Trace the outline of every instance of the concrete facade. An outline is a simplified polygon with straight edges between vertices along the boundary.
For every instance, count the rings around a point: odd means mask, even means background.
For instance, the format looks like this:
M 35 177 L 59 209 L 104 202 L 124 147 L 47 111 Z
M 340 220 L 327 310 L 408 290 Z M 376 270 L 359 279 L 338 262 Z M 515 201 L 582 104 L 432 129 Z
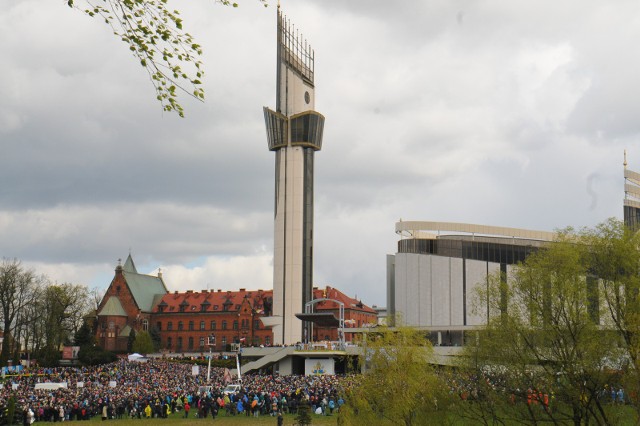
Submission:
M 304 312 L 305 304 L 312 299 L 313 276 L 314 152 L 321 149 L 324 117 L 315 111 L 314 52 L 278 8 L 277 15 L 277 58 L 276 111 L 264 107 L 268 146 L 275 154 L 274 239 L 273 316 L 264 322 L 273 328 L 275 344 L 291 344 L 309 339 L 310 327 L 298 319 L 294 314 Z
M 440 222 L 398 222 L 395 230 L 402 237 L 398 244 L 398 253 L 387 256 L 387 307 L 390 320 L 396 319 L 405 325 L 419 327 L 432 331 L 432 342 L 437 345 L 454 346 L 463 344 L 464 332 L 486 324 L 489 312 L 477 309 L 478 290 L 486 286 L 490 277 L 502 272 L 508 279 L 515 264 L 523 260 L 530 254 L 554 238 L 555 233 L 510 228 Z

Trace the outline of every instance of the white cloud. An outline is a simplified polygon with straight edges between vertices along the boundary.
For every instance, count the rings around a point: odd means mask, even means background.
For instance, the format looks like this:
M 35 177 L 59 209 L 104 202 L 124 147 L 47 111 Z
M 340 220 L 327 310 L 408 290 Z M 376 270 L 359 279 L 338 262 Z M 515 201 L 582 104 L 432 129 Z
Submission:
M 273 276 L 272 256 L 271 251 L 265 251 L 248 256 L 236 256 L 227 258 L 217 257 L 207 257 L 201 266 L 189 267 L 182 265 L 168 265 L 161 268 L 164 280 L 171 291 L 201 290 L 205 289 L 216 290 L 236 290 L 243 287 L 248 290 L 271 289 Z

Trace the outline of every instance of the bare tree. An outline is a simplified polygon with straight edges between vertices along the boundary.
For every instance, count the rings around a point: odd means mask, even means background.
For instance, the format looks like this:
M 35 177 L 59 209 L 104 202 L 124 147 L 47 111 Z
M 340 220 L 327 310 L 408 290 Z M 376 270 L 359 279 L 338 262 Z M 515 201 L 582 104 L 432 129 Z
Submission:
M 5 335 L 5 342 L 8 344 L 3 344 L 0 354 L 0 362 L 6 362 L 12 352 L 14 353 L 20 350 L 19 345 L 16 345 L 15 332 L 18 327 L 17 320 L 18 315 L 32 302 L 33 288 L 44 278 L 35 276 L 35 272 L 24 268 L 19 260 L 15 259 L 8 259 L 4 258 L 0 264 L 0 319 Z

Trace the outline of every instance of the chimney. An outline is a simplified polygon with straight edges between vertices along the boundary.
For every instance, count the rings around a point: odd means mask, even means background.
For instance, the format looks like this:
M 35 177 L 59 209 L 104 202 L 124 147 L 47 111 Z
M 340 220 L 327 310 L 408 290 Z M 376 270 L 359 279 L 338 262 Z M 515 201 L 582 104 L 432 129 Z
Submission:
M 163 277 L 161 268 L 158 269 L 158 275 L 157 273 L 158 278 L 162 279 L 162 277 Z

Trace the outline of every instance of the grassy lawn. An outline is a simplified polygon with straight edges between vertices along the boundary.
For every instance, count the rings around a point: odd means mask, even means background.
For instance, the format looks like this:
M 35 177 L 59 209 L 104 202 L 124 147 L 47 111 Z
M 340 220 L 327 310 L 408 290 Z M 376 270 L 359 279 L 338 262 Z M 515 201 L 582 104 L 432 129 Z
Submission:
M 233 425 L 277 425 L 277 418 L 269 416 L 261 416 L 257 418 L 244 416 L 230 416 L 226 417 L 224 414 L 215 418 L 215 421 L 210 417 L 198 419 L 191 416 L 187 419 L 182 418 L 181 413 L 171 414 L 167 419 L 137 419 L 115 420 L 109 420 L 103 423 L 109 426 L 128 425 L 155 425 L 172 426 L 176 425 L 183 426 L 201 426 L 205 424 L 222 425 L 220 426 Z M 321 416 L 311 414 L 312 425 L 333 426 L 337 425 L 337 416 Z M 284 425 L 290 426 L 295 424 L 295 415 L 284 415 Z M 102 422 L 100 416 L 96 416 L 89 422 Z

